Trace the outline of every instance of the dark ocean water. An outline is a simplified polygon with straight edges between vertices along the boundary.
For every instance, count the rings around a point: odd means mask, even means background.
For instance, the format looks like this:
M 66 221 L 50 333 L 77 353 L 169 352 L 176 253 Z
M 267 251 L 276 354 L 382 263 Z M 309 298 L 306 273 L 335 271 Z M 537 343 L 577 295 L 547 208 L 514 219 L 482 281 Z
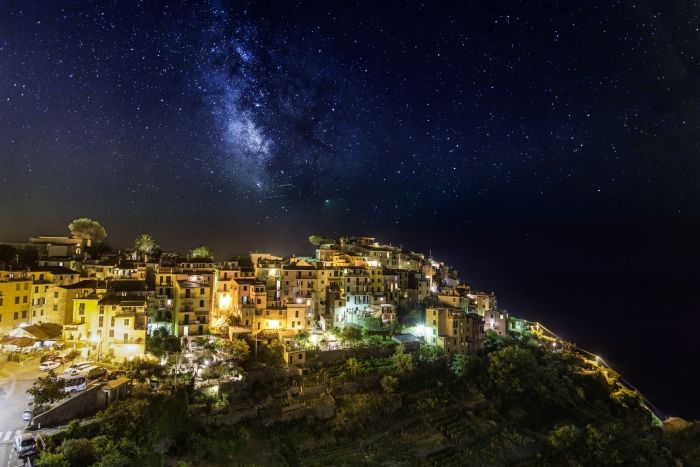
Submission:
M 458 268 L 461 276 L 478 289 L 496 292 L 499 305 L 514 315 L 541 322 L 559 335 L 600 356 L 640 390 L 656 406 L 667 415 L 700 419 L 700 372 L 697 359 L 700 351 L 700 309 L 698 298 L 700 287 L 700 228 L 677 223 L 651 226 L 626 224 L 588 225 L 523 223 L 516 225 L 489 225 L 461 234 L 448 233 L 438 234 L 431 241 L 433 254 Z M 426 240 L 416 238 L 415 243 L 420 244 Z

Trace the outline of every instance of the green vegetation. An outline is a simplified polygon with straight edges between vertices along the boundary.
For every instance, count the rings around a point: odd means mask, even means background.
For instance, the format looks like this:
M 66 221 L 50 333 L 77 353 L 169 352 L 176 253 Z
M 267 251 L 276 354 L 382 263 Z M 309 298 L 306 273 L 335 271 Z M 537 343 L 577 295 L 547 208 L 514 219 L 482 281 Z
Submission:
M 134 248 L 140 253 L 142 257 L 147 259 L 154 251 L 158 247 L 155 241 L 151 235 L 146 233 L 142 233 L 136 238 L 134 242 Z
M 62 379 L 57 378 L 53 370 L 49 370 L 47 376 L 37 378 L 32 387 L 27 390 L 27 393 L 34 397 L 35 408 L 40 409 L 66 398 L 70 395 L 64 391 L 64 383 Z
M 147 341 L 147 350 L 157 357 L 159 357 L 166 353 L 176 353 L 181 351 L 181 343 L 179 338 L 175 336 L 171 336 L 166 329 L 161 328 L 154 331 Z
M 192 253 L 192 258 L 194 259 L 198 258 L 209 259 L 213 259 L 214 254 L 210 247 L 203 245 L 193 248 Z
M 88 218 L 76 218 L 69 225 L 69 229 L 73 237 L 83 239 L 89 240 L 93 242 L 102 242 L 107 236 L 106 230 L 98 221 Z
M 309 241 L 312 245 L 319 246 L 325 244 L 331 244 L 335 243 L 335 239 L 332 237 L 327 236 L 323 235 L 312 235 L 308 237 Z
M 259 366 L 261 356 L 267 363 L 249 371 L 247 381 L 195 392 L 178 391 L 157 393 L 140 386 L 131 398 L 112 405 L 91 424 L 73 427 L 50 438 L 38 465 L 219 465 L 470 465 L 479 466 L 522 465 L 647 465 L 652 466 L 697 465 L 700 430 L 697 423 L 675 424 L 673 430 L 659 428 L 636 394 L 626 389 L 613 371 L 584 358 L 566 345 L 554 353 L 549 346 L 531 338 L 522 341 L 491 336 L 490 350 L 483 356 L 458 356 L 449 361 L 441 351 L 428 345 L 409 353 L 403 346 L 378 345 L 376 351 L 363 354 L 351 353 L 343 360 L 320 367 L 306 376 L 272 373 L 280 342 L 258 342 L 258 362 L 245 341 L 219 342 L 213 350 Z

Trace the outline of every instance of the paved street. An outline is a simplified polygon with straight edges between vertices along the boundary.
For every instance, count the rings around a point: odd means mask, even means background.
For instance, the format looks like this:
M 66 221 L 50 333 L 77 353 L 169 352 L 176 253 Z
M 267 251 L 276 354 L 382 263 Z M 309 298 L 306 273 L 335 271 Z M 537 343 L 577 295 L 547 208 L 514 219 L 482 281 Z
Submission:
M 23 465 L 12 448 L 12 444 L 16 433 L 24 431 L 28 423 L 21 419 L 21 413 L 28 408 L 26 390 L 32 386 L 33 381 L 38 377 L 46 374 L 38 369 L 40 359 L 36 358 L 21 363 L 7 362 L 4 355 L 0 355 L 0 415 L 0 463 L 0 467 Z M 57 371 L 63 371 L 61 366 Z

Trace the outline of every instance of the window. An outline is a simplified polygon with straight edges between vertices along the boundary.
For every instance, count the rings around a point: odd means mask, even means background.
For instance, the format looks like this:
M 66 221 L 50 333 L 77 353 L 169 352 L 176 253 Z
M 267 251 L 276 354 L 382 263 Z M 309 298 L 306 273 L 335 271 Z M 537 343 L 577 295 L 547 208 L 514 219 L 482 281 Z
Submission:
M 18 312 L 14 312 L 14 314 L 13 319 L 15 320 L 19 319 L 19 314 Z
M 114 330 L 110 330 L 109 333 L 109 337 L 112 338 L 114 337 Z
M 53 308 L 53 311 L 58 311 L 58 305 L 56 304 L 54 304 L 52 308 Z
M 54 298 L 57 299 L 59 295 L 60 294 L 56 291 L 55 293 L 54 291 Z
M 27 311 L 25 310 L 23 311 L 22 312 L 22 318 L 26 318 L 27 316 Z
M 128 333 L 124 333 L 123 335 L 123 339 L 125 342 L 128 341 Z
M 23 298 L 22 302 L 26 304 L 27 302 L 28 304 L 28 296 L 23 296 Z
M 262 302 L 262 300 L 258 298 L 257 300 L 256 298 L 256 303 L 259 304 L 263 303 Z
M 33 317 L 36 317 L 36 311 L 34 310 L 32 314 Z
M 0 306 L 4 305 L 3 304 L 3 297 L 0 297 Z
M 34 293 L 38 293 L 39 292 L 39 288 L 40 287 L 36 286 L 34 288 Z
M 16 296 L 15 299 L 15 303 L 16 305 L 19 304 L 19 296 Z
M 129 325 L 129 319 L 124 319 L 124 325 L 127 326 Z
M 103 327 L 104 325 L 104 316 L 100 316 L 99 319 L 98 325 L 99 327 Z
M 200 288 L 200 295 L 204 295 L 205 291 L 204 293 L 204 288 Z
M 25 283 L 24 284 L 24 290 L 28 290 L 29 288 L 29 283 L 27 282 Z
M 204 307 L 204 300 L 200 300 L 199 305 L 200 307 Z
M 16 285 L 16 291 L 19 291 L 20 289 L 20 285 L 18 282 Z

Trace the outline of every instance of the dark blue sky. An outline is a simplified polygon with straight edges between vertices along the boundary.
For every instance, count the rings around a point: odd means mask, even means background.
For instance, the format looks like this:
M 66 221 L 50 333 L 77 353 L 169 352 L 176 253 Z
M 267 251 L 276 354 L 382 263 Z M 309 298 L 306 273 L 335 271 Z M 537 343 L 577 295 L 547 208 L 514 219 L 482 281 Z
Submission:
M 221 254 L 269 248 L 281 253 L 308 252 L 307 234 L 375 234 L 390 242 L 433 252 L 457 266 L 480 287 L 497 290 L 503 304 L 520 313 L 554 323 L 562 333 L 620 355 L 622 365 L 668 404 L 669 409 L 687 411 L 690 403 L 676 406 L 646 368 L 662 370 L 672 354 L 680 369 L 688 362 L 699 319 L 694 297 L 698 252 L 694 239 L 699 232 L 700 40 L 698 9 L 679 2 L 430 2 L 299 2 L 193 2 L 158 5 L 154 2 L 8 2 L 0 16 L 0 240 L 22 240 L 33 234 L 62 234 L 73 217 L 88 216 L 102 221 L 114 246 L 128 245 L 142 231 L 150 232 L 165 249 L 183 250 L 205 241 Z M 634 358 L 650 344 L 658 349 L 658 368 Z M 678 342 L 662 345 L 652 337 L 663 329 L 679 328 Z

